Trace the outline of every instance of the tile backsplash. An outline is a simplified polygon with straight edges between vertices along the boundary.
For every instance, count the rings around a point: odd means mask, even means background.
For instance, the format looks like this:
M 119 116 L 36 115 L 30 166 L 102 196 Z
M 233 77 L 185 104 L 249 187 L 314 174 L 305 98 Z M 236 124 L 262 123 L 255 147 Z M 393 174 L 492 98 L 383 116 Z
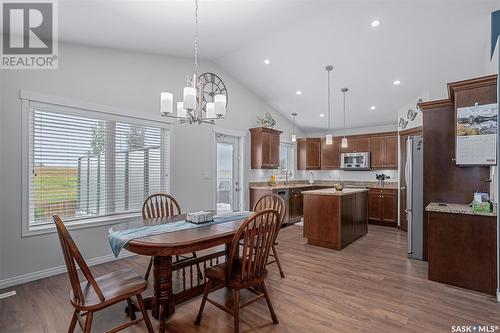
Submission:
M 333 170 L 318 170 L 308 171 L 296 170 L 293 179 L 302 179 L 306 180 L 309 178 L 310 172 L 312 172 L 315 180 L 328 180 L 351 181 L 376 181 L 376 174 L 383 173 L 391 177 L 385 181 L 388 182 L 398 182 L 398 170 L 387 170 L 365 171 L 355 171 Z M 267 181 L 272 174 L 278 175 L 278 170 L 271 170 L 258 169 L 250 171 L 248 182 L 261 181 Z

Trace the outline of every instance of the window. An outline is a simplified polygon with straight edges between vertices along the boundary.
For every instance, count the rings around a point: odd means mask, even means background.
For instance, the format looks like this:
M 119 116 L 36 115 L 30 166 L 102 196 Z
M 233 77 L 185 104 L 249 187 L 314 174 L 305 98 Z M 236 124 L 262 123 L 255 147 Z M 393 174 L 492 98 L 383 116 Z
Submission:
M 29 102 L 29 177 L 28 230 L 52 223 L 51 216 L 57 214 L 66 222 L 95 222 L 97 218 L 116 216 L 140 212 L 144 199 L 152 193 L 168 191 L 169 135 L 168 129 L 151 122 L 79 109 L 32 102 Z
M 283 176 L 288 172 L 289 177 L 293 177 L 294 168 L 295 160 L 294 153 L 295 155 L 295 148 L 293 144 L 285 143 L 280 143 L 280 155 L 279 174 Z

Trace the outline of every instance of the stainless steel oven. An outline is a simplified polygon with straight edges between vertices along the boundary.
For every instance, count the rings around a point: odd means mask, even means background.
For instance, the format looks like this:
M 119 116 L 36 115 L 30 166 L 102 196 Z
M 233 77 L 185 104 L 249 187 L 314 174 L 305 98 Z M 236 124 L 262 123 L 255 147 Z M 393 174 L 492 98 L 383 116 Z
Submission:
M 345 170 L 370 170 L 370 152 L 358 152 L 354 153 L 341 153 L 341 168 Z

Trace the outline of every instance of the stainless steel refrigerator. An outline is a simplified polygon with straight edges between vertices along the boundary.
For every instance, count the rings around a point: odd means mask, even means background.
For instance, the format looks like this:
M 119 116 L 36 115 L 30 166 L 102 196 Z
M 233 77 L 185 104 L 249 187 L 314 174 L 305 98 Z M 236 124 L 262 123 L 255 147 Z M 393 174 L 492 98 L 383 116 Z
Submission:
M 407 226 L 408 230 L 407 234 L 408 238 L 408 257 L 423 260 L 423 136 L 418 136 L 411 136 L 407 138 L 406 147 L 405 179 L 406 185 L 406 202 Z

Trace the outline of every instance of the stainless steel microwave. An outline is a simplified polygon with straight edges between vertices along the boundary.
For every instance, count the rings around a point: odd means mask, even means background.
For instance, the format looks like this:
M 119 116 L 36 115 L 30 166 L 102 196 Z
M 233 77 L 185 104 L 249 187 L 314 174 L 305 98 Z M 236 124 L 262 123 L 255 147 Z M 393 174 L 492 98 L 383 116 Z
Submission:
M 345 170 L 370 170 L 370 152 L 358 152 L 354 153 L 341 153 L 341 168 Z

